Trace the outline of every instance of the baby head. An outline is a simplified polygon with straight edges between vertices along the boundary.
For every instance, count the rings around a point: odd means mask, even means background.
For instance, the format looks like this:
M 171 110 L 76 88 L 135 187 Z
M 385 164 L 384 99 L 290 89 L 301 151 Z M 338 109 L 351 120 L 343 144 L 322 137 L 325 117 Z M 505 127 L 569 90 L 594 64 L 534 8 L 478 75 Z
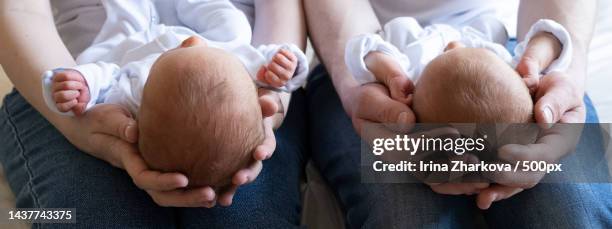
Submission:
M 163 54 L 155 63 L 151 69 L 150 74 L 143 91 L 141 106 L 138 114 L 139 130 L 139 148 L 145 161 L 152 169 L 168 172 L 181 172 L 189 178 L 189 187 L 208 186 L 219 188 L 229 185 L 234 174 L 252 162 L 252 152 L 263 140 L 262 117 L 255 86 L 246 70 L 237 58 L 222 50 L 208 47 L 200 39 L 190 38 L 179 47 Z
M 448 46 L 446 51 L 428 64 L 423 72 L 415 89 L 413 104 L 413 109 L 420 123 L 522 123 L 531 122 L 533 118 L 533 103 L 527 87 L 523 82 L 517 72 L 501 59 L 488 50 L 477 48 L 466 48 L 459 44 L 453 42 Z

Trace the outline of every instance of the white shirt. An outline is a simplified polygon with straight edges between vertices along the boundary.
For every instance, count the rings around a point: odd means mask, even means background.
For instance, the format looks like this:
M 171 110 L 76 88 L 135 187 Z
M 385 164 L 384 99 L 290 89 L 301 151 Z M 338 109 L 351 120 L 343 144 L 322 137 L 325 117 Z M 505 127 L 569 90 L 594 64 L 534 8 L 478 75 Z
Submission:
M 385 24 L 397 17 L 413 17 L 422 25 L 439 24 L 443 23 L 455 26 L 468 24 L 470 20 L 485 14 L 495 14 L 495 9 L 490 0 L 370 0 L 371 5 L 381 24 Z
M 64 43 L 72 55 L 75 58 L 85 49 L 91 45 L 93 40 L 99 32 L 106 19 L 106 13 L 102 4 L 102 0 L 50 0 L 57 30 Z M 246 15 L 251 25 L 253 25 L 255 15 L 254 10 L 254 0 L 231 0 L 232 3 Z M 179 24 L 172 24 L 172 18 L 177 18 L 166 14 L 173 12 L 169 11 L 163 11 L 163 15 L 162 19 L 168 19 L 162 22 L 168 25 L 181 25 Z M 175 0 L 149 0 L 155 2 L 156 6 L 163 9 L 165 4 L 171 3 Z
M 570 35 L 563 26 L 551 20 L 541 19 L 531 27 L 524 40 L 516 46 L 514 58 L 502 44 L 507 43 L 504 39 L 494 36 L 498 22 L 488 19 L 482 21 L 473 21 L 479 26 L 465 26 L 458 28 L 444 24 L 435 24 L 422 28 L 414 18 L 406 17 L 401 17 L 393 20 L 385 25 L 382 35 L 370 34 L 361 35 L 351 39 L 347 43 L 345 54 L 345 61 L 349 70 L 358 82 L 362 84 L 376 82 L 374 75 L 367 69 L 364 59 L 367 54 L 373 51 L 378 51 L 391 56 L 397 61 L 406 76 L 410 77 L 412 81 L 416 83 L 427 64 L 436 57 L 444 52 L 445 47 L 452 41 L 460 41 L 468 47 L 477 48 L 486 48 L 494 53 L 511 66 L 516 67 L 525 50 L 525 46 L 533 36 L 539 32 L 549 32 L 556 36 L 563 46 L 561 54 L 548 68 L 543 70 L 543 74 L 553 71 L 565 71 L 571 64 L 572 48 Z
M 294 53 L 298 58 L 298 67 L 294 76 L 286 85 L 278 89 L 285 91 L 292 91 L 300 87 L 307 77 L 308 65 L 305 55 L 294 45 L 266 45 L 255 48 L 250 45 L 251 37 L 251 28 L 244 14 L 226 0 L 172 0 L 160 1 L 156 4 L 150 1 L 105 0 L 103 5 L 106 10 L 106 21 L 91 46 L 81 53 L 77 58 L 77 66 L 73 68 L 83 75 L 88 84 L 91 98 L 86 110 L 98 103 L 113 103 L 125 106 L 132 112 L 136 113 L 140 104 L 143 89 L 153 63 L 164 52 L 177 47 L 182 41 L 190 36 L 200 36 L 209 46 L 223 49 L 236 55 L 241 61 L 254 80 L 260 67 L 268 63 L 281 47 Z M 57 112 L 51 93 L 51 86 L 53 71 L 48 71 L 43 77 L 43 93 L 48 106 Z M 161 22 L 185 25 L 189 27 L 165 25 Z M 261 86 L 268 86 L 261 82 L 256 83 Z M 63 114 L 72 115 L 71 111 Z

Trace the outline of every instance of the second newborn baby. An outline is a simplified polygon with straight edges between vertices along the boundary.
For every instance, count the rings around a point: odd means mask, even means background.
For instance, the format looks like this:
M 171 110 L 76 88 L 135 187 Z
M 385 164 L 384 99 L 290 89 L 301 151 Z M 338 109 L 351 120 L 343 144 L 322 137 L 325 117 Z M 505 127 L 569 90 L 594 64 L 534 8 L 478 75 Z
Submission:
M 527 43 L 536 42 L 550 53 L 549 67 L 544 69 L 543 73 L 566 69 L 569 64 L 572 50 L 569 35 L 562 26 L 550 20 L 541 20 L 534 24 L 526 35 L 525 40 L 518 45 L 514 59 L 505 48 L 491 39 L 495 35 L 488 35 L 470 26 L 463 27 L 459 30 L 447 25 L 437 24 L 422 29 L 413 18 L 397 18 L 385 25 L 385 35 L 393 44 L 383 40 L 377 35 L 364 35 L 353 39 L 347 44 L 346 61 L 351 71 L 360 83 L 380 82 L 386 85 L 393 99 L 411 105 L 419 123 L 524 123 L 533 121 L 533 102 L 527 86 L 512 65 L 516 65 L 522 54 Z M 411 80 L 415 82 L 413 94 Z

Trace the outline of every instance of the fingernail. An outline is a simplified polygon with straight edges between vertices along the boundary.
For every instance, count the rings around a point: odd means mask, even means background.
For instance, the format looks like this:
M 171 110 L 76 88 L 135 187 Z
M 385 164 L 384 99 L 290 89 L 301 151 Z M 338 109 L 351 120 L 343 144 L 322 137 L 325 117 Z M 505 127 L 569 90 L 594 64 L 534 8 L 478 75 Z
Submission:
M 127 140 L 132 141 L 136 141 L 134 134 L 132 134 L 134 130 L 135 126 L 136 125 L 131 124 L 127 124 L 129 125 L 125 128 L 124 134 Z
M 544 113 L 545 121 L 548 127 L 550 128 L 552 126 L 553 120 L 553 116 L 552 109 L 548 106 L 547 105 L 544 109 Z
M 401 124 L 407 123 L 408 122 L 408 118 L 409 116 L 407 112 L 402 112 L 398 117 L 397 122 Z

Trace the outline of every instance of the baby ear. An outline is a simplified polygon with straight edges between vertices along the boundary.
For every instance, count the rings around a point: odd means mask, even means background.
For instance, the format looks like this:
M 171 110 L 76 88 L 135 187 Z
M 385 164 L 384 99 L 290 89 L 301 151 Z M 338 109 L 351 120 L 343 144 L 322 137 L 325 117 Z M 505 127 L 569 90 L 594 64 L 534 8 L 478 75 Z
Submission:
M 206 46 L 206 44 L 200 37 L 196 36 L 191 36 L 182 42 L 180 46 L 181 48 L 185 48 L 197 46 L 201 45 Z

